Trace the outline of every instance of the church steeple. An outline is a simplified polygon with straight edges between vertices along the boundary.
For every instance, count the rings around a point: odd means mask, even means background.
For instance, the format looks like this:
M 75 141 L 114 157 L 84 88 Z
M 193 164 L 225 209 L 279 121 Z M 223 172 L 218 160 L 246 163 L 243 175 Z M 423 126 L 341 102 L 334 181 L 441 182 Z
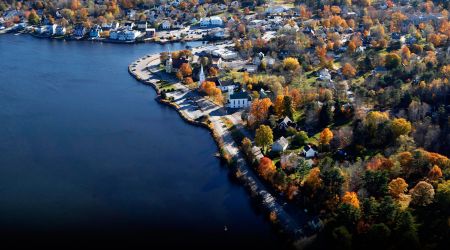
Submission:
M 201 63 L 201 68 L 199 74 L 199 80 L 198 85 L 200 88 L 200 86 L 205 80 L 205 76 L 203 68 L 203 66 Z

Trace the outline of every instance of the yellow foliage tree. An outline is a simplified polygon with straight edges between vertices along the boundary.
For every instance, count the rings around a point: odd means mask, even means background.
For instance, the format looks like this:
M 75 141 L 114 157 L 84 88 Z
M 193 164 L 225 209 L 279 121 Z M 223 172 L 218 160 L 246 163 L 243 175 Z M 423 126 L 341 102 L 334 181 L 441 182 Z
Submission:
M 395 198 L 400 198 L 403 193 L 404 195 L 407 190 L 408 185 L 404 179 L 402 178 L 396 178 L 391 181 L 388 186 L 389 193 Z
M 397 137 L 401 135 L 407 135 L 411 132 L 412 126 L 410 122 L 403 118 L 397 118 L 393 120 L 391 125 L 392 131 L 395 137 Z
M 301 66 L 296 58 L 288 57 L 283 60 L 283 67 L 285 70 L 289 70 L 293 71 L 298 69 Z
M 275 100 L 274 106 L 275 112 L 278 116 L 282 115 L 283 113 L 283 104 L 284 96 L 282 95 L 278 95 Z

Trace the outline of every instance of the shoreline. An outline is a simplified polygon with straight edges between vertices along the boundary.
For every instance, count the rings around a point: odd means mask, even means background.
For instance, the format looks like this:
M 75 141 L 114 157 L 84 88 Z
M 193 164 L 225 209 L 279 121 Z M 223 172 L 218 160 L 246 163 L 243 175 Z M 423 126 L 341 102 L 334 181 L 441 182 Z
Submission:
M 70 36 L 62 35 L 64 36 L 52 36 L 35 34 L 35 33 L 23 30 L 7 30 L 0 34 L 5 34 L 10 33 L 15 35 L 20 34 L 25 35 L 29 35 L 35 38 L 44 39 L 63 41 L 76 41 L 93 42 L 108 43 L 121 44 L 130 45 L 146 43 L 154 43 L 163 45 L 166 44 L 179 43 L 198 42 L 202 42 L 207 43 L 210 41 L 203 39 L 191 39 L 185 40 L 187 39 L 169 40 L 155 40 L 155 37 L 145 40 L 128 40 L 124 41 L 118 40 L 112 40 L 108 38 L 97 39 L 93 39 L 89 37 L 84 37 L 78 38 Z
M 128 67 L 128 73 L 138 81 L 145 85 L 151 86 L 157 94 L 156 101 L 161 104 L 167 105 L 175 110 L 185 122 L 195 126 L 206 128 L 212 136 L 219 150 L 221 159 L 225 161 L 232 175 L 246 190 L 250 195 L 250 199 L 257 204 L 260 209 L 264 212 L 264 216 L 275 228 L 281 235 L 287 238 L 289 243 L 293 246 L 300 246 L 304 247 L 316 234 L 305 234 L 302 226 L 292 219 L 290 215 L 285 210 L 283 206 L 279 204 L 270 193 L 263 182 L 259 178 L 252 167 L 248 165 L 241 153 L 239 148 L 237 152 L 232 152 L 224 146 L 225 135 L 221 134 L 216 123 L 218 119 L 213 119 L 209 116 L 201 116 L 196 119 L 194 119 L 174 101 L 166 100 L 161 98 L 161 90 L 157 83 L 162 78 L 156 73 L 146 69 L 149 64 L 159 65 L 159 54 L 150 54 L 139 58 L 132 62 Z M 150 76 L 145 80 L 139 73 Z M 275 214 L 277 219 L 270 219 L 271 214 Z M 266 200 L 275 200 L 275 202 L 270 203 Z M 307 223 L 311 220 L 307 218 Z

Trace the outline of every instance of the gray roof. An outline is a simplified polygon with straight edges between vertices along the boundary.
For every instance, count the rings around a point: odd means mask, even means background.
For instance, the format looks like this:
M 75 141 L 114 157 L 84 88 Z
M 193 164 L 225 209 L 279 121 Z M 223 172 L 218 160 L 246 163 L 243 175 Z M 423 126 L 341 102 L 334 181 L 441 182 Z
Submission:
M 230 99 L 246 99 L 250 101 L 251 101 L 251 96 L 247 93 L 249 92 L 242 91 L 238 91 L 240 92 L 236 92 L 230 95 Z

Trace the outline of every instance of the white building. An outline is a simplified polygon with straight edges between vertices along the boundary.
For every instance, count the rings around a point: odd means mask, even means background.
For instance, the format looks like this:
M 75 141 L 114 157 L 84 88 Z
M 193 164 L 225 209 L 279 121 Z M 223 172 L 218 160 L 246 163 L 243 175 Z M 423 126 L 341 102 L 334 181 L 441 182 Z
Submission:
M 246 108 L 250 106 L 251 104 L 251 96 L 247 93 L 249 92 L 241 91 L 239 92 L 238 92 L 231 94 L 228 100 L 227 107 L 232 108 Z
M 289 143 L 287 139 L 282 136 L 277 141 L 272 144 L 272 151 L 277 152 L 281 152 L 286 150 L 289 145 Z
M 200 23 L 200 27 L 218 27 L 223 25 L 223 20 L 218 16 L 211 16 L 213 17 L 209 17 L 201 18 Z
M 199 80 L 198 84 L 199 88 L 200 86 L 205 80 L 206 79 L 205 76 L 203 68 L 203 65 L 201 65 L 201 68 L 199 74 Z
M 313 149 L 310 145 L 305 145 L 307 146 L 304 146 L 302 154 L 307 158 L 313 158 L 317 156 L 317 151 Z
M 160 24 L 160 28 L 166 30 L 171 28 L 171 24 L 169 20 L 165 20 Z

